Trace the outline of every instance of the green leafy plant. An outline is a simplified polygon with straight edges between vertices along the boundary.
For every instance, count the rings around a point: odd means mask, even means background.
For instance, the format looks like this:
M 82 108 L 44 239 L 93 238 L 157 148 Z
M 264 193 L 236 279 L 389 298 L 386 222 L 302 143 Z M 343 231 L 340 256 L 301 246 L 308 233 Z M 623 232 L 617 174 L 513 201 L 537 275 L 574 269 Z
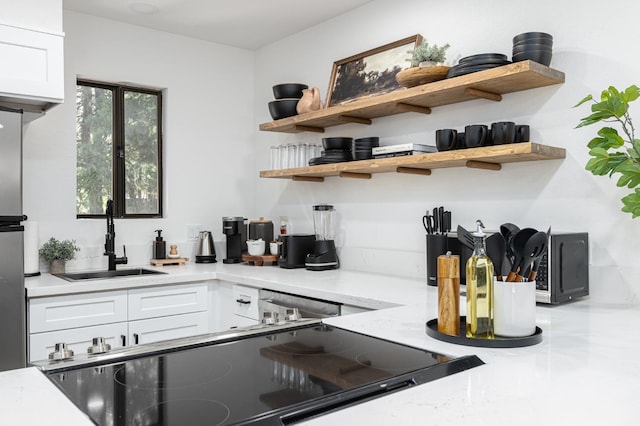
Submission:
M 421 62 L 428 61 L 432 61 L 436 63 L 441 63 L 445 61 L 446 57 L 446 51 L 450 46 L 448 43 L 440 47 L 436 45 L 429 45 L 428 41 L 425 40 L 419 45 L 412 50 L 406 52 L 413 54 L 412 58 L 406 60 L 411 62 L 412 67 L 418 66 Z
M 39 251 L 40 256 L 47 261 L 58 260 L 67 261 L 73 259 L 76 251 L 80 250 L 75 244 L 75 240 L 68 240 L 60 241 L 52 237 L 47 242 L 43 244 Z
M 597 131 L 597 136 L 590 140 L 588 144 L 590 158 L 586 165 L 585 169 L 596 175 L 612 177 L 615 173 L 620 175 L 616 183 L 618 187 L 635 188 L 633 192 L 622 198 L 623 206 L 622 211 L 631 214 L 633 218 L 640 216 L 640 188 L 636 188 L 640 182 L 640 139 L 635 138 L 634 128 L 629 111 L 630 103 L 640 98 L 640 89 L 633 84 L 622 92 L 612 86 L 602 91 L 599 101 L 594 99 L 592 95 L 587 96 L 573 107 L 577 107 L 591 100 L 591 115 L 582 118 L 576 129 L 582 127 L 602 122 L 611 123 L 621 129 L 622 136 L 615 127 L 606 126 Z

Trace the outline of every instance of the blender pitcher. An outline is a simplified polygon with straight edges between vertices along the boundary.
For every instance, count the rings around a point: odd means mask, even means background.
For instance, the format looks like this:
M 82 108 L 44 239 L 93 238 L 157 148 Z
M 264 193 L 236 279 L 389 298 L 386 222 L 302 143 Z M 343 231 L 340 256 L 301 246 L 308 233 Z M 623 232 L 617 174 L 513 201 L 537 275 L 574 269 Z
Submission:
M 336 269 L 340 266 L 334 241 L 335 233 L 336 211 L 332 205 L 321 204 L 313 206 L 313 215 L 316 240 L 314 246 L 314 253 L 307 254 L 305 265 L 307 269 L 319 271 L 320 270 Z

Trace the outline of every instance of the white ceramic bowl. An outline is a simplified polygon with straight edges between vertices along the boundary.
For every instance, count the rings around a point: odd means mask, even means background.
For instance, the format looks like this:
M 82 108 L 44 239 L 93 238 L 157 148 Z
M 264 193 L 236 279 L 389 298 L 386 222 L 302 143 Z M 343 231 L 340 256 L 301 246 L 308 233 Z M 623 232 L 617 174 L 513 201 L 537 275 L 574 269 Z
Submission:
M 261 239 L 257 240 L 249 240 L 248 239 L 247 244 L 249 255 L 256 256 L 260 256 L 264 255 L 265 251 L 265 241 Z

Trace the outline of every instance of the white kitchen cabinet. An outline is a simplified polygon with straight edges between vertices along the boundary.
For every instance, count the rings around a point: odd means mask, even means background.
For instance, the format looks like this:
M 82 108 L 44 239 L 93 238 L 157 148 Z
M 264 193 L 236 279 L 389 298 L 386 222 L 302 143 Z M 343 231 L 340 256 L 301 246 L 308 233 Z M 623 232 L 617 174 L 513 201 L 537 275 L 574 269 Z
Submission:
M 219 328 L 215 331 L 220 331 L 259 324 L 260 320 L 258 310 L 258 302 L 259 289 L 235 284 L 227 281 L 219 281 L 217 304 L 218 320 Z
M 53 352 L 56 343 L 66 343 L 69 349 L 73 350 L 75 354 L 86 353 L 88 348 L 92 345 L 92 339 L 98 337 L 103 337 L 108 344 L 110 344 L 112 349 L 118 348 L 124 346 L 128 331 L 127 322 L 125 322 L 86 327 L 82 327 L 48 332 L 31 334 L 29 338 L 29 358 L 30 362 L 48 358 L 49 353 Z
M 104 337 L 113 348 L 122 346 L 190 336 L 209 332 L 209 305 L 208 282 L 193 283 L 122 290 L 29 299 L 28 305 L 29 319 L 29 360 L 36 360 L 46 358 L 56 343 L 67 343 L 73 351 L 86 352 L 93 337 Z
M 0 55 L 3 59 L 3 65 L 0 71 L 0 101 L 7 106 L 18 104 L 25 110 L 39 112 L 44 111 L 54 105 L 63 102 L 64 96 L 64 34 L 56 34 L 9 25 L 0 24 Z
M 127 345 L 133 345 L 142 344 L 171 339 L 188 337 L 209 332 L 208 321 L 208 313 L 204 311 L 193 313 L 185 314 L 154 318 L 144 320 L 130 321 L 128 330 L 129 334 Z
M 141 319 L 152 318 L 194 312 L 206 311 L 208 308 L 208 288 L 206 283 L 196 283 L 192 284 L 187 284 L 148 288 L 130 289 L 128 292 L 128 317 L 129 321 Z
M 99 325 L 127 321 L 127 291 L 123 290 L 59 296 L 31 299 L 28 306 L 29 316 L 29 333 L 35 333 Z

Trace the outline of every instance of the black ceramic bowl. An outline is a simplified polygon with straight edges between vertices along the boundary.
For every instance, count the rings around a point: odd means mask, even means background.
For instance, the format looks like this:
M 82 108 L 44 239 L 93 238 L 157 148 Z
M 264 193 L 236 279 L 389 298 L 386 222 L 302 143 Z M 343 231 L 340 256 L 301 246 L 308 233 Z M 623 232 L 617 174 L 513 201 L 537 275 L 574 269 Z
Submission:
M 544 39 L 553 40 L 553 36 L 547 33 L 541 32 L 525 32 L 527 33 L 522 33 L 517 35 L 513 37 L 513 44 L 515 44 L 522 41 L 532 39 Z
M 541 64 L 549 67 L 551 61 L 552 55 L 552 51 L 542 50 L 531 50 L 520 54 L 514 55 L 512 58 L 513 62 L 517 62 L 526 60 L 530 60 Z
M 284 118 L 292 116 L 297 115 L 296 107 L 299 99 L 277 99 L 279 100 L 272 101 L 268 103 L 269 112 L 274 120 L 278 120 Z
M 308 85 L 295 83 L 287 83 L 285 84 L 279 84 L 273 86 L 273 92 L 275 99 L 279 99 L 294 98 L 299 99 L 303 96 L 302 89 L 308 89 Z
M 323 138 L 322 141 L 323 148 L 326 150 L 351 150 L 352 146 L 353 138 L 349 137 L 330 137 L 328 138 Z
M 552 51 L 552 47 L 550 46 L 543 45 L 539 44 L 522 44 L 524 45 L 514 46 L 512 50 L 512 54 L 514 55 L 530 51 Z
M 527 39 L 514 43 L 513 42 L 513 47 L 518 47 L 524 45 L 533 44 L 537 44 L 546 46 L 551 47 L 553 46 L 553 39 L 545 38 L 532 37 L 532 38 Z
M 379 145 L 379 137 L 367 137 L 363 138 L 359 138 L 354 140 L 354 146 L 357 147 L 378 147 Z

